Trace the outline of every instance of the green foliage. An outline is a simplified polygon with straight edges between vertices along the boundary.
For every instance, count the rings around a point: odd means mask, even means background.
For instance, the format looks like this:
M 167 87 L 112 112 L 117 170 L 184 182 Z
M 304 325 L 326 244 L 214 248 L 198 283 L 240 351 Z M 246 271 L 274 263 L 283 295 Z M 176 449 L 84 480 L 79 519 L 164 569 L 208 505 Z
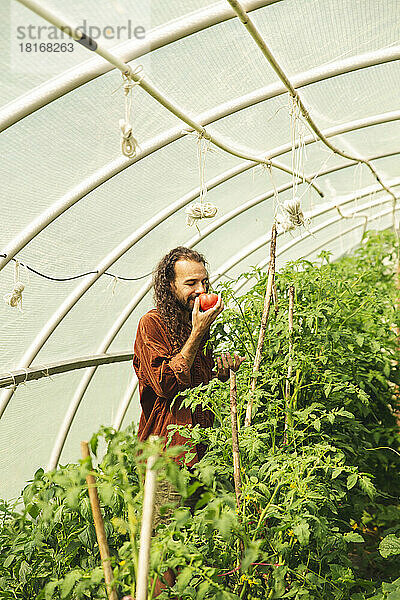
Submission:
M 379 546 L 379 550 L 382 556 L 385 558 L 392 555 L 396 555 L 400 554 L 400 537 L 393 534 L 390 534 L 384 538 L 381 542 Z
M 159 598 L 238 600 L 290 598 L 305 600 L 396 600 L 400 594 L 398 541 L 400 532 L 399 488 L 400 478 L 399 432 L 395 417 L 399 381 L 395 271 L 396 261 L 394 238 L 387 234 L 369 236 L 356 253 L 331 264 L 327 253 L 322 253 L 318 265 L 302 259 L 289 264 L 276 277 L 280 310 L 271 309 L 257 382 L 251 427 L 243 428 L 266 283 L 266 275 L 256 269 L 246 275 L 249 284 L 255 279 L 254 285 L 240 296 L 235 296 L 230 282 L 221 286 L 226 308 L 212 330 L 215 350 L 236 350 L 248 357 L 237 373 L 239 431 L 242 489 L 240 509 L 236 504 L 233 480 L 229 385 L 216 380 L 180 394 L 173 402 L 192 408 L 202 403 L 216 415 L 214 428 L 172 426 L 169 434 L 177 430 L 194 443 L 207 444 L 207 454 L 192 470 L 176 465 L 183 448 L 168 447 L 155 464 L 160 478 L 167 477 L 182 495 L 182 502 L 169 521 L 159 524 L 151 549 L 151 577 L 163 578 L 168 567 L 176 573 L 175 587 L 162 592 Z M 68 465 L 46 474 L 40 469 L 22 494 L 22 510 L 5 503 L 1 505 L 0 550 L 0 599 L 106 598 L 85 480 L 90 465 L 84 460 L 78 465 Z M 156 442 L 138 443 L 132 427 L 120 433 L 104 427 L 90 442 L 94 453 L 102 436 L 108 449 L 95 470 L 119 597 L 135 591 L 145 458 L 159 449 Z M 295 300 L 292 369 L 289 398 L 284 397 L 289 360 L 288 301 L 287 286 L 295 285 Z

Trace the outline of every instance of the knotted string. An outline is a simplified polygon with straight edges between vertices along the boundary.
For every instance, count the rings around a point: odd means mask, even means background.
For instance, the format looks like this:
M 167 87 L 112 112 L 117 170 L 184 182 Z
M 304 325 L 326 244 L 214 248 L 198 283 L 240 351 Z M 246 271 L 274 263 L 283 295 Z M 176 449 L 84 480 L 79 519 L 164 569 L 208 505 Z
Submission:
M 15 260 L 14 281 L 14 286 L 12 292 L 9 293 L 3 296 L 5 303 L 14 308 L 18 308 L 19 312 L 23 312 L 22 307 L 22 293 L 25 287 L 23 283 L 19 279 L 19 261 Z
M 138 75 L 143 69 L 142 65 L 139 65 L 132 73 L 126 74 L 122 74 L 123 79 L 123 83 L 125 103 L 125 118 L 119 120 L 119 124 L 121 136 L 121 150 L 124 155 L 129 158 L 132 158 L 136 156 L 138 149 L 140 149 L 139 145 L 135 137 L 134 137 L 131 123 L 132 109 L 132 88 L 136 85 L 140 85 L 143 75 L 136 81 L 133 80 L 132 75 Z
M 196 223 L 197 228 L 197 220 L 204 218 L 211 218 L 215 216 L 218 210 L 216 206 L 209 202 L 195 202 L 185 209 L 186 216 L 186 223 L 189 227 Z
M 205 165 L 207 152 L 211 152 L 214 150 L 210 147 L 211 141 L 205 137 L 203 132 L 193 132 L 185 131 L 186 134 L 195 136 L 197 141 L 197 153 L 199 173 L 199 201 L 193 203 L 185 209 L 186 217 L 186 224 L 189 226 L 195 225 L 199 233 L 198 222 L 201 219 L 214 217 L 218 211 L 218 207 L 212 203 L 203 201 L 208 191 L 205 178 Z

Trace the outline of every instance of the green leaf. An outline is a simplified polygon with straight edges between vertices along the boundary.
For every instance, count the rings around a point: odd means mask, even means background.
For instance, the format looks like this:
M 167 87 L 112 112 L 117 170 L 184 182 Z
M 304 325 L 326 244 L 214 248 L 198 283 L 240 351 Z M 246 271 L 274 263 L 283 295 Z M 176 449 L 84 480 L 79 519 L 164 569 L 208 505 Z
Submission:
M 183 592 L 192 578 L 192 568 L 186 566 L 178 576 L 176 584 L 178 592 Z
M 8 568 L 11 565 L 15 558 L 15 555 L 11 554 L 4 560 L 3 566 L 4 568 Z
M 294 527 L 293 532 L 295 536 L 296 536 L 302 546 L 308 544 L 309 539 L 310 535 L 310 531 L 309 526 L 307 522 L 303 520 L 299 524 Z
M 357 473 L 353 473 L 347 477 L 347 489 L 349 489 L 349 490 L 353 488 L 357 482 L 358 478 L 358 474 Z
M 346 418 L 353 419 L 355 418 L 353 414 L 346 410 L 342 408 L 341 408 L 337 411 L 337 415 L 341 416 Z
M 334 423 L 335 419 L 335 414 L 331 412 L 327 414 L 327 420 L 332 424 Z
M 77 580 L 80 579 L 82 574 L 78 571 L 74 570 L 67 574 L 61 584 L 60 588 L 61 594 L 61 598 L 66 598 L 73 588 Z
M 94 455 L 95 457 L 96 455 L 98 445 L 98 441 L 99 433 L 95 433 L 91 438 L 89 445 L 91 450 Z
M 31 566 L 24 560 L 23 560 L 20 565 L 18 573 L 18 577 L 21 583 L 26 583 L 27 577 L 27 576 L 31 571 Z
M 364 341 L 364 335 L 360 334 L 357 334 L 355 340 L 356 338 L 356 343 L 361 347 L 363 345 Z
M 388 556 L 400 554 L 400 538 L 394 534 L 390 534 L 384 538 L 381 542 L 379 546 L 379 551 L 381 555 L 385 558 L 389 557 Z
M 332 479 L 334 479 L 338 477 L 345 469 L 344 469 L 341 467 L 337 467 L 333 469 L 332 474 Z
M 26 507 L 27 511 L 33 519 L 36 519 L 40 512 L 40 509 L 37 504 L 31 503 L 29 503 Z
M 314 428 L 319 432 L 321 428 L 321 422 L 319 418 L 316 418 L 313 423 Z
M 102 501 L 103 501 L 105 505 L 110 505 L 112 501 L 114 490 L 112 485 L 108 483 L 105 483 L 100 486 L 99 490 L 101 495 Z
M 92 522 L 92 516 L 89 499 L 86 495 L 80 499 L 79 508 L 79 510 L 82 516 L 85 519 L 91 522 Z
M 390 365 L 386 362 L 385 361 L 383 369 L 384 374 L 388 379 L 390 375 Z
M 56 597 L 54 593 L 59 584 L 59 580 L 55 581 L 52 581 L 45 585 L 45 600 L 50 600 L 53 598 L 59 598 L 58 592 Z
M 200 584 L 197 590 L 197 600 L 203 600 L 210 589 L 211 587 L 209 582 L 207 581 L 205 581 Z
M 119 517 L 114 516 L 111 520 L 112 525 L 115 531 L 116 531 L 121 534 L 125 534 L 129 532 L 129 527 L 128 522 L 127 522 Z
M 364 538 L 359 534 L 353 531 L 344 534 L 344 538 L 346 542 L 361 543 L 362 543 L 364 542 Z
M 103 582 L 104 576 L 103 568 L 100 566 L 92 570 L 90 581 L 93 584 L 98 585 Z
M 359 479 L 359 484 L 361 489 L 368 495 L 370 499 L 373 499 L 376 494 L 376 489 L 371 480 L 369 477 L 360 476 Z
M 250 542 L 241 563 L 241 572 L 245 572 L 249 567 L 252 562 L 255 562 L 258 557 L 259 552 L 259 548 L 261 541 L 257 542 Z
M 96 541 L 96 537 L 94 527 L 91 525 L 89 525 L 86 527 L 79 533 L 78 538 L 86 548 L 93 548 L 94 545 Z

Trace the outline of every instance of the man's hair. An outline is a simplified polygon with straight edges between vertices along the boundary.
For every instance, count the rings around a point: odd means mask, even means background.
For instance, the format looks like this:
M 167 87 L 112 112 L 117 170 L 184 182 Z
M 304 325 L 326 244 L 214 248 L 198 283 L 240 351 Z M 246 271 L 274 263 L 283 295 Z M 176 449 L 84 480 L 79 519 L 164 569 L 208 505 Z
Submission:
M 153 290 L 156 307 L 164 321 L 168 326 L 174 348 L 179 351 L 189 336 L 191 328 L 186 321 L 184 311 L 173 291 L 171 285 L 175 279 L 175 263 L 182 259 L 203 264 L 207 271 L 207 262 L 201 253 L 186 247 L 180 246 L 173 249 L 162 258 L 153 272 Z

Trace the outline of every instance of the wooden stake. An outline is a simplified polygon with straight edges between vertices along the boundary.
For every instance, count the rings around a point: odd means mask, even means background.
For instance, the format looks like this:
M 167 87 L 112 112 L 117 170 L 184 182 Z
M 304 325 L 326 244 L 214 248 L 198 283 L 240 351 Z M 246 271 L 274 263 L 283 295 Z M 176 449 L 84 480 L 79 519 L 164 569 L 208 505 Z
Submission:
M 110 561 L 109 549 L 104 527 L 104 524 L 100 508 L 96 484 L 96 480 L 94 476 L 89 473 L 86 478 L 93 519 L 103 567 L 108 599 L 111 600 L 118 600 L 118 597 L 115 588 L 112 584 L 113 579 L 114 579 Z M 90 470 L 92 466 L 88 443 L 87 441 L 81 441 L 81 451 L 83 460 L 84 459 L 90 458 Z
M 245 424 L 245 428 L 251 424 L 252 409 L 254 394 L 256 386 L 257 376 L 262 356 L 262 350 L 264 342 L 267 323 L 270 308 L 273 285 L 275 274 L 276 237 L 276 226 L 274 222 L 273 227 L 272 226 L 270 249 L 270 260 L 268 270 L 268 278 L 265 296 L 264 299 L 264 305 L 260 328 L 258 341 L 253 368 L 250 395 L 246 411 Z
M 289 309 L 288 313 L 289 327 L 289 339 L 288 362 L 288 367 L 287 376 L 285 384 L 285 414 L 284 437 L 284 444 L 288 443 L 287 442 L 288 414 L 290 402 L 290 381 L 292 374 L 293 343 L 293 323 L 294 301 L 294 286 L 289 286 Z
M 239 445 L 238 434 L 237 409 L 237 398 L 236 373 L 230 368 L 230 396 L 231 418 L 232 438 L 233 458 L 235 491 L 238 509 L 240 508 L 241 500 L 241 488 L 240 465 Z
M 156 460 L 156 456 L 150 456 L 147 461 L 146 470 L 146 477 L 145 481 L 143 507 L 138 564 L 138 570 L 135 599 L 138 600 L 146 600 L 148 595 L 148 577 L 150 550 L 153 522 L 154 503 L 157 481 L 156 483 L 157 474 L 153 467 Z

